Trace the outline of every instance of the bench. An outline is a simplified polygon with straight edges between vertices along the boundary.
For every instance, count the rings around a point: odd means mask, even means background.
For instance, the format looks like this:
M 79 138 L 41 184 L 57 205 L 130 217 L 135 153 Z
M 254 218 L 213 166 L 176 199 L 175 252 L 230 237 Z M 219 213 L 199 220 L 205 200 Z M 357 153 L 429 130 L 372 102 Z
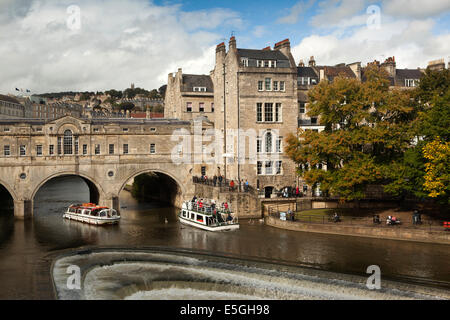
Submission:
M 443 222 L 444 230 L 446 231 L 450 231 L 450 221 L 446 221 L 448 222 Z

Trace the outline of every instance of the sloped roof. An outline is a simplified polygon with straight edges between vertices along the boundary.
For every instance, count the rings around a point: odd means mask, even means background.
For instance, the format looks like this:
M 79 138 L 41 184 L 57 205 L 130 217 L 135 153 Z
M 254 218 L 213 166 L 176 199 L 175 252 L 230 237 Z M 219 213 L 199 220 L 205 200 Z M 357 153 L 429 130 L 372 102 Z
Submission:
M 265 60 L 290 60 L 283 53 L 278 50 L 269 50 L 247 49 L 241 49 L 237 49 L 239 57 L 244 57 L 252 59 Z
M 206 92 L 214 92 L 214 88 L 212 80 L 210 76 L 208 75 L 199 75 L 187 74 L 183 74 L 182 76 L 182 80 L 181 91 L 184 92 L 193 92 L 193 88 L 196 87 L 206 87 Z
M 13 103 L 20 104 L 20 103 L 16 98 L 5 95 L 1 95 L 0 93 L 0 101 L 3 101 Z
M 320 69 L 324 69 L 325 75 L 326 76 L 331 79 L 340 75 L 344 75 L 345 77 L 354 78 L 356 77 L 350 67 L 346 66 L 319 66 L 316 68 Z
M 297 67 L 297 76 L 300 77 L 305 77 L 316 78 L 320 77 L 316 73 L 312 67 Z
M 396 78 L 397 80 L 406 79 L 420 79 L 423 75 L 423 73 L 418 69 L 396 69 Z

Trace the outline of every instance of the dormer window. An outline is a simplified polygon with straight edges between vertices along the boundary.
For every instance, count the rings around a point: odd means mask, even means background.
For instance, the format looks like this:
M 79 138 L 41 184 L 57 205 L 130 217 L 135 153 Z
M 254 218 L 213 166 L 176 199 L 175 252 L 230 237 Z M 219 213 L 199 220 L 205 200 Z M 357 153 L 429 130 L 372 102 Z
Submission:
M 275 60 L 257 60 L 257 67 L 274 68 L 276 67 L 277 63 L 277 61 Z
M 416 86 L 418 82 L 418 80 L 416 79 L 405 79 L 405 87 L 416 87 Z
M 241 62 L 242 66 L 247 67 L 248 67 L 248 60 L 249 62 L 248 58 L 241 58 Z
M 193 90 L 195 92 L 205 92 L 207 91 L 206 87 L 194 87 Z

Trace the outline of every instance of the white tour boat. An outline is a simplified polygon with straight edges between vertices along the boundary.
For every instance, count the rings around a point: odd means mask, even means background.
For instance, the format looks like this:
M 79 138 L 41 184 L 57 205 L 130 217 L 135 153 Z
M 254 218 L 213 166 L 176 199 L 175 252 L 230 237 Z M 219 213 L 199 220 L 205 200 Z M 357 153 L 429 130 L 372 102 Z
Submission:
M 209 231 L 227 231 L 239 229 L 238 218 L 231 211 L 228 207 L 217 207 L 196 201 L 185 201 L 182 205 L 179 215 L 180 222 L 198 228 Z
M 98 206 L 92 203 L 86 203 L 81 205 L 73 205 L 69 206 L 63 217 L 70 220 L 74 220 L 91 224 L 99 225 L 108 224 L 114 224 L 119 222 L 120 216 L 115 209 L 111 209 L 107 207 Z

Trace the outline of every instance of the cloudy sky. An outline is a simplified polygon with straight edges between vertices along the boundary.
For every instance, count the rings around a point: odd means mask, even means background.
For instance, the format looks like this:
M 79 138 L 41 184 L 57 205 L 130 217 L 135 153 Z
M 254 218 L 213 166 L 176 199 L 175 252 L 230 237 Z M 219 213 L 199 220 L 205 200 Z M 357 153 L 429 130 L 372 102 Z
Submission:
M 263 48 L 289 37 L 295 59 L 306 61 L 313 54 L 318 64 L 330 64 L 373 61 L 395 56 L 399 68 L 425 67 L 428 61 L 443 58 L 447 62 L 450 58 L 450 2 L 446 0 L 360 0 L 331 0 L 273 1 L 253 0 L 237 1 L 191 0 L 187 1 L 173 0 L 152 1 L 146 0 L 0 0 L 0 93 L 16 93 L 15 88 L 30 89 L 34 93 L 66 91 L 98 91 L 127 88 L 131 83 L 147 89 L 158 88 L 166 82 L 167 74 L 182 66 L 183 72 L 207 74 L 213 68 L 215 46 L 222 41 L 227 42 L 232 32 L 236 37 L 239 48 Z

